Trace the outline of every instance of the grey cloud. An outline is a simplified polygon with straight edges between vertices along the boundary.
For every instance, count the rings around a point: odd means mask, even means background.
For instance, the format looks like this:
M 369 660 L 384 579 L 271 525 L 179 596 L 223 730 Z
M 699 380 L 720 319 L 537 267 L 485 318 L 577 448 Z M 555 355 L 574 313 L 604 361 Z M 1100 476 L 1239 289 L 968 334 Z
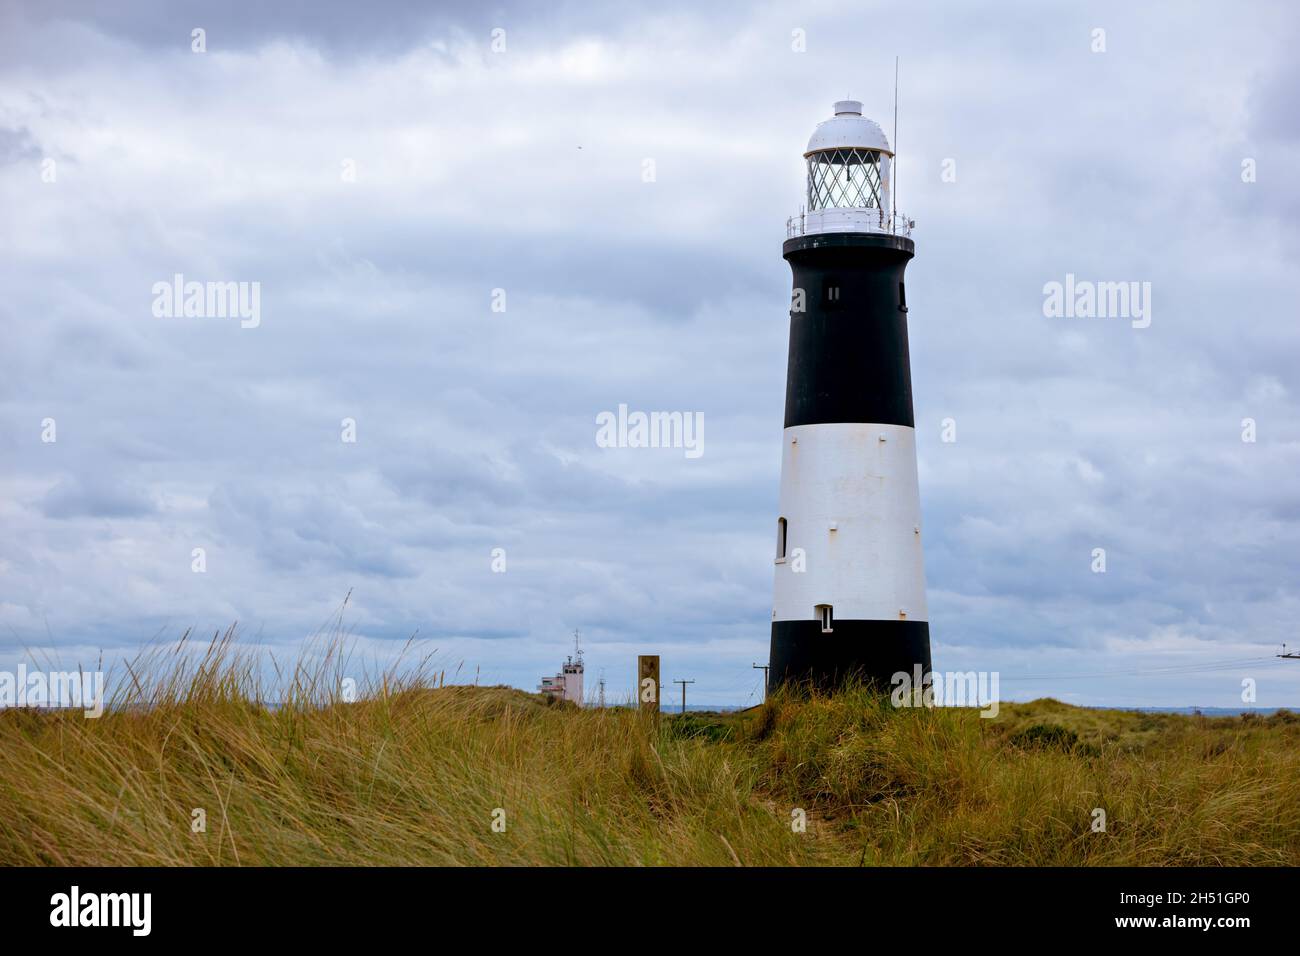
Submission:
M 111 518 L 138 518 L 153 514 L 158 508 L 146 489 L 132 486 L 119 479 L 107 479 L 101 476 L 85 477 L 72 476 L 62 479 L 44 495 L 39 506 L 46 518 L 61 519 L 80 517 Z
M 222 483 L 213 493 L 209 503 L 218 530 L 224 535 L 251 545 L 254 552 L 269 569 L 276 571 L 307 571 L 320 566 L 384 577 L 412 577 L 415 571 L 394 552 L 385 530 L 368 521 L 363 511 L 337 494 L 318 490 L 310 494 L 273 494 L 241 481 Z
M 24 128 L 12 129 L 0 127 L 0 164 L 6 164 L 33 161 L 41 157 L 41 152 L 34 142 L 29 131 Z

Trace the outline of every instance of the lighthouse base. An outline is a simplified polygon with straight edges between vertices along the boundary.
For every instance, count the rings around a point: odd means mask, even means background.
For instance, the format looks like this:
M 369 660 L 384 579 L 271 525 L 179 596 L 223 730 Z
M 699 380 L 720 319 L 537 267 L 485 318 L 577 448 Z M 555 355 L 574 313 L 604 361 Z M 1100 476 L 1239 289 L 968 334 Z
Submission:
M 888 692 L 894 673 L 905 673 L 911 678 L 917 665 L 927 675 L 931 669 L 928 622 L 897 620 L 851 620 L 835 619 L 833 632 L 823 633 L 820 620 L 776 621 L 772 623 L 770 658 L 770 688 L 787 685 L 794 689 L 830 691 L 854 681 L 868 683 Z

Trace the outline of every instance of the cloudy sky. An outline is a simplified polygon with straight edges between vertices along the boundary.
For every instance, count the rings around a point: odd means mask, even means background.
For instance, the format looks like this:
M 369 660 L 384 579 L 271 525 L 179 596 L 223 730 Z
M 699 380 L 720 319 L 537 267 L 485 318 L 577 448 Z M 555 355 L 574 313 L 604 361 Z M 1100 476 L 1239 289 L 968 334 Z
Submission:
M 1291 3 L 1128 3 L 454 4 L 4 3 L 0 42 L 0 669 L 37 652 L 70 662 L 130 656 L 144 643 L 239 623 L 245 640 L 290 653 L 342 603 L 361 652 L 383 660 L 415 633 L 449 670 L 528 688 L 557 667 L 580 627 L 591 681 L 603 670 L 614 698 L 630 692 L 636 653 L 661 653 L 665 678 L 692 678 L 698 702 L 754 703 L 768 646 L 790 282 L 780 243 L 801 198 L 803 144 L 835 100 L 851 95 L 890 132 L 894 55 L 901 57 L 898 207 L 917 222 L 908 297 L 932 641 L 937 668 L 1000 671 L 1003 697 L 1101 704 L 1240 706 L 1243 677 L 1257 680 L 1258 706 L 1300 706 L 1300 662 L 1273 659 L 1283 641 L 1300 647 L 1299 233 L 1300 15 Z M 595 416 L 618 407 L 703 413 L 705 453 L 597 447 Z M 1044 284 L 1066 278 L 1151 283 L 1150 322 L 1044 316 Z M 260 320 L 156 316 L 154 286 L 178 274 L 195 281 L 260 283 Z

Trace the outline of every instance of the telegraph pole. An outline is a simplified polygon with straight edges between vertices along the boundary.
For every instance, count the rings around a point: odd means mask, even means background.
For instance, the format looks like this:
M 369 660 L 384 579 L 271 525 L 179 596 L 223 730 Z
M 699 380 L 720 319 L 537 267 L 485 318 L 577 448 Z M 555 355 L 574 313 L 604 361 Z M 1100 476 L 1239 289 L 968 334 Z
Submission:
M 686 703 L 686 685 L 695 682 L 694 680 L 674 680 L 673 683 L 677 683 L 682 685 L 682 707 L 681 712 L 684 716 Z
M 770 664 L 759 665 L 755 663 L 752 665 L 752 669 L 760 669 L 764 672 L 763 687 L 763 698 L 765 702 L 768 685 L 768 673 L 770 668 Z

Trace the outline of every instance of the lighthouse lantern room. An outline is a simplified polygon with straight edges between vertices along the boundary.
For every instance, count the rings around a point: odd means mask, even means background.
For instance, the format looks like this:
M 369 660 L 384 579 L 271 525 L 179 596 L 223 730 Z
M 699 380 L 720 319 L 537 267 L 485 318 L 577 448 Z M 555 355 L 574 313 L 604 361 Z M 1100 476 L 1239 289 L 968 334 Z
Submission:
M 893 214 L 891 203 L 891 176 L 894 154 L 887 138 L 878 124 L 862 115 L 862 103 L 845 99 L 834 104 L 834 116 L 818 125 L 809 141 L 804 155 L 806 163 L 806 205 L 799 215 L 787 221 L 787 236 L 839 231 L 898 232 L 907 235 L 911 226 Z

